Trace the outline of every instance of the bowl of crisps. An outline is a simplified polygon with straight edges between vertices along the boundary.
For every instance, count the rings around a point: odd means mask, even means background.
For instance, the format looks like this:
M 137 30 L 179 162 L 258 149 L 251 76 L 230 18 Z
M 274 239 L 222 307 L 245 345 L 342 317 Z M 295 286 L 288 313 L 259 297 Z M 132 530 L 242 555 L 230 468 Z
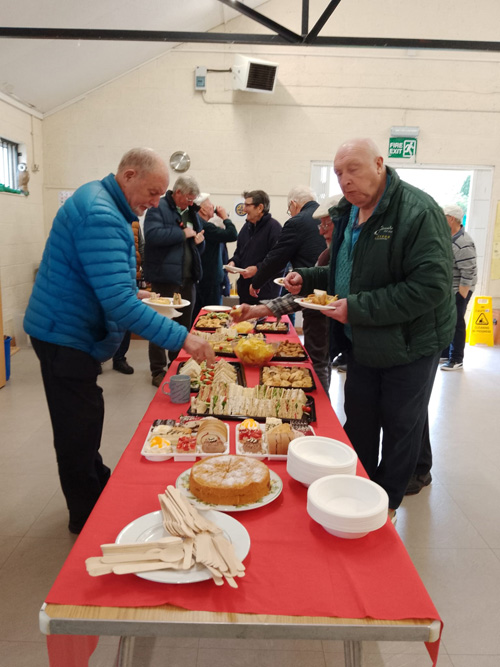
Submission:
M 243 321 L 231 324 L 229 328 L 235 331 L 240 334 L 247 334 L 253 331 L 255 324 L 255 319 L 250 321 Z
M 261 338 L 249 336 L 232 342 L 232 347 L 235 354 L 242 363 L 247 365 L 261 367 L 269 363 L 272 358 L 275 354 L 279 346 L 279 342 L 268 342 Z

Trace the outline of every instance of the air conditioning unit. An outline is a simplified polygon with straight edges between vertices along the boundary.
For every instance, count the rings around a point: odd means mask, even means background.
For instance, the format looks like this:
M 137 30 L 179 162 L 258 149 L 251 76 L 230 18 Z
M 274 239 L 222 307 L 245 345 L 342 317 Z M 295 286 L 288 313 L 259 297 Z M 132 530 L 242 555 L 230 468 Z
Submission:
M 254 58 L 250 58 L 242 55 L 236 55 L 232 69 L 233 77 L 233 89 L 247 91 L 247 92 L 272 93 L 275 87 L 278 64 Z

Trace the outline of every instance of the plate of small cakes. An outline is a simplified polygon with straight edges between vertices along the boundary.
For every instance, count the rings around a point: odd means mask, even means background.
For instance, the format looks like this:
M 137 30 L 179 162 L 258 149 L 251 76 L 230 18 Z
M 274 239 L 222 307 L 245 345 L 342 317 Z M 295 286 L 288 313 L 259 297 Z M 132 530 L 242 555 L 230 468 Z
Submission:
M 282 493 L 283 483 L 280 477 L 263 462 L 250 456 L 229 455 L 215 456 L 197 461 L 192 467 L 179 475 L 175 485 L 190 501 L 194 506 L 200 509 L 215 509 L 225 512 L 236 512 L 256 509 L 272 502 Z
M 201 419 L 197 418 L 183 419 L 178 422 L 174 420 L 156 420 L 151 427 L 144 443 L 141 453 L 147 460 L 157 462 L 165 461 L 173 458 L 175 460 L 194 461 L 199 458 L 229 453 L 229 426 L 221 420 L 211 417 Z

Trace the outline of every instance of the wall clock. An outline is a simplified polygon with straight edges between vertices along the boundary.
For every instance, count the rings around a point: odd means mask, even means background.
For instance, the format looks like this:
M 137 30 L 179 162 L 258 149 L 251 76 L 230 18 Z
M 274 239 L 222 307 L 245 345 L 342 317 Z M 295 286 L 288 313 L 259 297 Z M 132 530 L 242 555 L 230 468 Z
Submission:
M 191 162 L 189 155 L 185 152 L 181 151 L 175 151 L 170 157 L 170 165 L 174 171 L 179 172 L 185 172 L 189 169 Z

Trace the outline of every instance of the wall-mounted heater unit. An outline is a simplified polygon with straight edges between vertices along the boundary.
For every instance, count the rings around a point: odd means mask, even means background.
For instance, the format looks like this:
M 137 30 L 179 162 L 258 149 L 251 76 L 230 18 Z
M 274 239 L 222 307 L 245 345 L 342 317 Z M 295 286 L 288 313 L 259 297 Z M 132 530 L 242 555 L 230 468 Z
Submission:
M 272 93 L 275 87 L 278 64 L 271 62 L 239 55 L 236 55 L 232 69 L 233 77 L 233 89 L 247 91 L 247 92 Z

